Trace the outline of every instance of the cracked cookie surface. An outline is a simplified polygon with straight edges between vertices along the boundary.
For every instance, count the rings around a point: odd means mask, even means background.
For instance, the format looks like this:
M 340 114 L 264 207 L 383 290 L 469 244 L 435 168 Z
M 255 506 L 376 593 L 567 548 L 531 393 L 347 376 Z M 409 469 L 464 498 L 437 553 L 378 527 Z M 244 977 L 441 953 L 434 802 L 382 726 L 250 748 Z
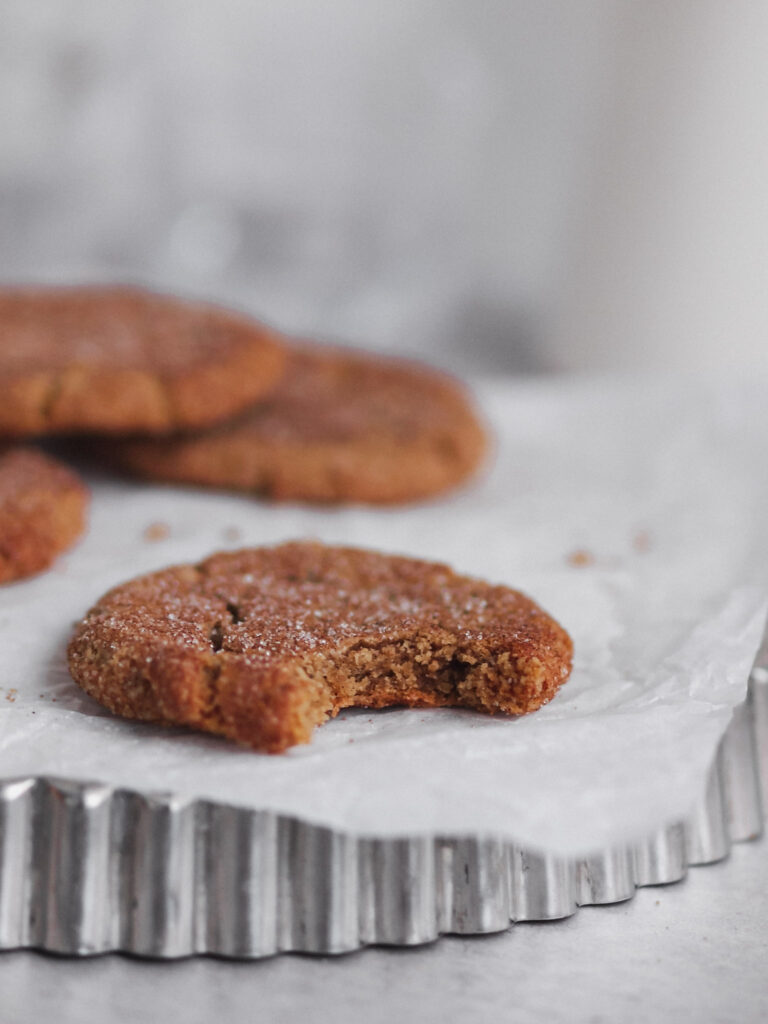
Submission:
M 199 564 L 174 567 L 136 579 L 111 590 L 84 616 L 69 645 L 69 668 L 76 683 L 107 708 L 125 717 L 185 726 L 220 734 L 260 751 L 275 753 L 309 740 L 315 727 L 346 707 L 464 707 L 490 713 L 525 714 L 548 702 L 569 676 L 573 645 L 566 631 L 533 601 L 513 589 L 458 575 L 442 564 L 311 542 L 292 542 L 276 547 L 217 553 Z
M 89 498 L 87 487 L 71 469 L 32 448 L 14 448 L 0 450 L 0 583 L 7 583 L 37 574 L 50 566 L 60 554 L 71 546 L 84 530 Z
M 30 288 L 0 288 L 0 436 L 15 437 L 64 432 L 164 432 L 204 426 L 237 413 L 271 388 L 284 368 L 285 355 L 276 334 L 259 323 L 218 308 L 124 287 Z
M 317 345 L 292 347 L 286 371 L 273 392 L 232 423 L 201 433 L 184 436 L 109 443 L 108 451 L 124 467 L 144 477 L 167 482 L 186 483 L 258 493 L 277 500 L 387 504 L 428 498 L 460 485 L 478 468 L 488 448 L 487 436 L 463 388 L 451 377 L 419 364 L 355 351 Z

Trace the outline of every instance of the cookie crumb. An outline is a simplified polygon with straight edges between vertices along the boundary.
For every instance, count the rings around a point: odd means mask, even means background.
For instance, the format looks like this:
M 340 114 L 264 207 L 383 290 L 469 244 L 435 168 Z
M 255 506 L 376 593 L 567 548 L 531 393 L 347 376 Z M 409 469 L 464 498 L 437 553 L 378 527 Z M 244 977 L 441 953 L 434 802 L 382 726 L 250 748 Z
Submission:
M 10 688 L 5 695 L 5 699 L 10 702 L 15 702 L 17 692 L 18 692 L 16 688 Z
M 636 532 L 632 539 L 632 548 L 638 553 L 647 553 L 651 547 L 651 536 L 647 530 L 641 529 Z
M 568 554 L 566 561 L 573 567 L 586 567 L 594 565 L 595 561 L 594 555 L 586 549 L 577 549 Z
M 146 527 L 143 533 L 144 541 L 152 543 L 162 541 L 166 539 L 170 536 L 170 528 L 168 524 L 164 522 L 158 521 L 150 524 Z

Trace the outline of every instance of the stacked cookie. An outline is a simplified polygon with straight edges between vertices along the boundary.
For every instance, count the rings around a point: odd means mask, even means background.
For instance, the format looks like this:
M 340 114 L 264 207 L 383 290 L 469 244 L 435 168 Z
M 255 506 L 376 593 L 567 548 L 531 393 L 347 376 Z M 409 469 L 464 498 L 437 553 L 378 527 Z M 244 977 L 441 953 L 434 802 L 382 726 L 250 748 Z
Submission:
M 421 365 L 330 347 L 295 345 L 286 350 L 286 369 L 273 391 L 233 420 L 206 431 L 122 442 L 112 448 L 121 465 L 143 476 L 160 481 L 173 481 L 259 493 L 274 499 L 316 502 L 400 503 L 434 496 L 457 486 L 475 470 L 485 450 L 485 434 L 463 391 L 455 381 Z
M 216 307 L 164 297 L 133 288 L 14 288 L 0 293 L 0 438 L 16 439 L 55 434 L 101 435 L 97 451 L 111 464 L 154 480 L 247 491 L 283 501 L 393 503 L 428 498 L 460 485 L 479 466 L 486 448 L 486 435 L 463 389 L 453 379 L 418 364 L 318 345 L 295 345 L 258 322 Z M 15 557 L 18 529 L 6 531 L 0 545 L 0 565 L 7 579 L 44 568 L 82 529 L 86 493 L 80 484 L 80 509 L 61 524 L 61 512 L 30 543 L 42 552 L 36 561 Z M 29 476 L 13 453 L 0 461 L 0 521 L 23 522 Z M 42 522 L 41 495 L 49 494 L 51 506 L 61 506 L 62 469 L 49 460 L 44 464 L 55 479 L 46 490 L 42 456 L 27 451 L 22 460 L 41 474 L 32 521 Z
M 272 387 L 283 370 L 286 356 L 273 333 L 249 320 L 212 307 L 170 299 L 130 288 L 74 288 L 70 289 L 13 289 L 0 293 L 0 434 L 15 436 L 85 432 L 130 433 L 134 431 L 153 434 L 205 426 L 242 410 Z

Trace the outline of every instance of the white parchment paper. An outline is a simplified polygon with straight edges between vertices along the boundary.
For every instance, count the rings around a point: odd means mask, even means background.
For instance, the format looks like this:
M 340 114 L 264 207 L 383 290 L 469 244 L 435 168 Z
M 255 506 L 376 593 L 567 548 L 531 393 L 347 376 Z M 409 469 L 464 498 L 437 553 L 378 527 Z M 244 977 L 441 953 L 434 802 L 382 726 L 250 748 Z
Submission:
M 243 497 L 93 478 L 92 526 L 86 538 L 51 573 L 0 590 L 0 777 L 45 773 L 216 799 L 289 813 L 315 822 L 366 834 L 493 832 L 552 852 L 577 853 L 637 838 L 665 822 L 685 816 L 702 791 L 706 772 L 735 704 L 741 701 L 764 627 L 765 528 L 768 428 L 763 382 L 604 380 L 478 383 L 479 401 L 498 438 L 494 466 L 477 485 L 450 499 L 404 509 L 317 509 L 267 504 Z M 575 637 L 576 661 L 572 678 L 550 705 L 516 721 L 451 710 L 350 711 L 317 730 L 312 744 L 272 757 L 242 750 L 224 740 L 117 720 L 79 691 L 69 678 L 63 653 L 72 625 L 108 587 L 141 572 L 204 556 L 214 550 L 307 536 L 444 560 L 460 570 L 525 589 L 558 618 Z M 160 522 L 168 535 L 152 541 L 144 531 Z

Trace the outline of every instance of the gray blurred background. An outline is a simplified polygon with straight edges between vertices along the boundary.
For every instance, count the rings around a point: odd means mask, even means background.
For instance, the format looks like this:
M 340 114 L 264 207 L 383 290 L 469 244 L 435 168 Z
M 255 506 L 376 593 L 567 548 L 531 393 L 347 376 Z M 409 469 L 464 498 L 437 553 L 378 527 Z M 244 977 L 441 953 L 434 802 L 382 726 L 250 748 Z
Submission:
M 423 356 L 465 372 L 663 368 L 768 362 L 768 4 L 760 0 L 225 0 L 0 0 L 0 278 L 6 281 L 126 280 L 236 304 L 291 332 Z

